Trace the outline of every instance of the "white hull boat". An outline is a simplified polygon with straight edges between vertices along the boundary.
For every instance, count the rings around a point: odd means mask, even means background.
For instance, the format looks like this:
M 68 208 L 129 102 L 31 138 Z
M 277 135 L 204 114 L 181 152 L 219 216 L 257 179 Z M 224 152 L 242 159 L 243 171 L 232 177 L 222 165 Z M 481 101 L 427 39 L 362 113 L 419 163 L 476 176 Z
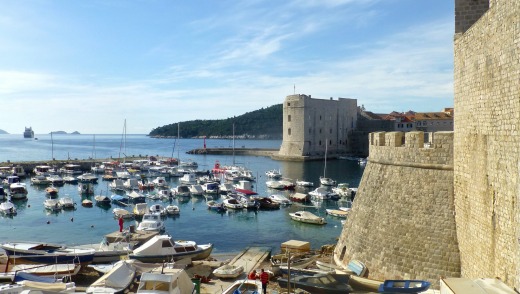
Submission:
M 237 280 L 221 293 L 224 294 L 232 294 L 236 293 L 247 294 L 252 294 L 261 293 L 262 291 L 262 285 L 260 280 L 252 280 L 247 279 L 243 280 Z
M 241 275 L 244 271 L 244 270 L 243 266 L 239 265 L 234 265 L 226 264 L 222 266 L 217 268 L 213 271 L 213 275 L 214 275 L 220 278 L 236 278 Z
M 298 211 L 294 213 L 289 213 L 290 216 L 293 220 L 305 223 L 323 225 L 327 223 L 325 219 L 322 217 L 317 216 L 314 214 L 310 212 L 306 211 Z
M 143 262 L 156 262 L 173 261 L 185 258 L 190 258 L 193 260 L 199 260 L 207 258 L 210 254 L 213 248 L 213 244 L 212 243 L 200 245 L 193 241 L 173 241 L 169 235 L 156 235 L 133 251 L 129 256 L 130 259 L 136 259 Z
M 139 224 L 136 229 L 138 231 L 164 231 L 165 227 L 164 223 L 161 219 L 161 215 L 158 213 L 148 213 L 143 215 L 143 219 L 142 220 Z
M 132 285 L 134 278 L 136 274 L 136 268 L 132 265 L 132 261 L 123 260 L 118 262 L 117 262 L 113 268 L 93 283 L 87 288 L 86 293 L 122 293 Z
M 0 212 L 5 215 L 16 215 L 17 213 L 17 212 L 16 208 L 13 203 L 9 202 L 4 202 L 0 204 Z

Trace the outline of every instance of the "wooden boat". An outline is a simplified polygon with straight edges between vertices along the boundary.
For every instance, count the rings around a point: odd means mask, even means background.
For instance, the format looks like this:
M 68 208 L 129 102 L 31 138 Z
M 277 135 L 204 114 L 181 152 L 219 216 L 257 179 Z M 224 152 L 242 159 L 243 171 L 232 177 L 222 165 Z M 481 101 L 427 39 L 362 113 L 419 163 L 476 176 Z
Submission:
M 237 280 L 222 292 L 222 294 L 232 294 L 237 293 L 246 294 L 261 293 L 262 289 L 262 285 L 260 280 L 253 280 L 246 279 L 242 280 Z
M 95 200 L 97 205 L 102 205 L 100 206 L 106 205 L 106 206 L 110 205 L 111 201 L 111 200 L 108 196 L 102 195 L 96 195 L 95 197 L 94 195 L 94 200 Z
M 350 293 L 354 290 L 352 288 L 348 283 L 348 275 L 326 274 L 317 274 L 319 275 L 307 276 L 295 276 L 290 278 L 291 288 L 299 288 L 314 294 L 339 294 Z M 281 277 L 277 279 L 278 285 L 282 288 L 288 288 L 288 279 Z
M 0 248 L 4 249 L 9 259 L 15 264 L 24 263 L 42 263 L 46 264 L 65 263 L 88 263 L 92 262 L 94 254 L 94 249 L 84 249 L 70 248 L 56 244 L 33 242 L 9 242 L 7 243 L 0 244 Z
M 430 282 L 422 280 L 386 280 L 380 285 L 378 289 L 379 293 L 419 293 L 428 290 L 431 284 Z
M 334 264 L 328 263 L 318 260 L 316 261 L 316 265 L 319 269 L 323 270 L 328 271 L 342 270 L 342 268 Z
M 173 241 L 169 235 L 156 235 L 133 251 L 129 256 L 130 259 L 136 259 L 143 262 L 162 262 L 171 260 L 175 261 L 184 258 L 190 258 L 193 260 L 199 260 L 207 258 L 210 254 L 213 248 L 213 244 L 211 243 L 200 245 L 193 241 Z
M 327 223 L 325 219 L 322 217 L 317 216 L 314 214 L 310 212 L 306 211 L 298 211 L 293 213 L 289 213 L 290 216 L 293 220 L 306 223 L 314 224 L 323 225 Z
M 93 283 L 86 289 L 86 293 L 122 293 L 132 285 L 134 278 L 136 274 L 136 270 L 133 266 L 131 261 L 123 260 L 116 263 L 113 268 Z
M 243 266 L 239 265 L 234 265 L 226 264 L 222 266 L 217 268 L 213 271 L 213 275 L 214 275 L 220 278 L 236 278 L 241 275 L 244 271 L 244 270 Z
M 275 202 L 271 199 L 267 197 L 260 197 L 262 198 L 257 198 L 256 200 L 260 209 L 264 209 L 269 210 L 278 209 L 280 208 L 280 204 Z
M 327 214 L 331 215 L 332 216 L 343 218 L 346 218 L 350 212 L 337 209 L 326 209 Z
M 0 286 L 0 294 L 11 294 L 34 293 L 74 293 L 76 289 L 75 282 L 63 282 L 59 280 L 52 278 L 44 278 L 50 280 L 31 281 L 33 280 L 24 280 L 20 281 L 15 284 L 8 284 Z M 39 279 L 44 279 L 43 277 Z

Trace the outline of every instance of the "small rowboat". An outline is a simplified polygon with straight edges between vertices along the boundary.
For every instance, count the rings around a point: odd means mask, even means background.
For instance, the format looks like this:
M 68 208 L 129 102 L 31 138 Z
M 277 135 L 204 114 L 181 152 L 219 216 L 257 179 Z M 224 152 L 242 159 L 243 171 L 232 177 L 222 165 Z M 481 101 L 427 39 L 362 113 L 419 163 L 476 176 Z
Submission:
M 214 275 L 220 278 L 236 278 L 242 274 L 244 270 L 243 266 L 240 266 L 227 264 L 218 268 L 213 271 L 213 275 Z

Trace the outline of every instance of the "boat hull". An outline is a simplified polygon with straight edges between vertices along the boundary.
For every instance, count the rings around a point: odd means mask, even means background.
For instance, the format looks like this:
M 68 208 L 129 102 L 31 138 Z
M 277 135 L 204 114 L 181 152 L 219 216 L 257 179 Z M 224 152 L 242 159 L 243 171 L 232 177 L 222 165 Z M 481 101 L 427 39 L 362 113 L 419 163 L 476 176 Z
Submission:
M 213 247 L 212 243 L 208 248 L 203 249 L 189 252 L 181 252 L 173 254 L 161 255 L 142 255 L 130 254 L 129 257 L 131 259 L 135 259 L 147 263 L 161 263 L 167 261 L 175 261 L 186 258 L 190 258 L 193 260 L 201 260 L 207 258 L 211 254 Z

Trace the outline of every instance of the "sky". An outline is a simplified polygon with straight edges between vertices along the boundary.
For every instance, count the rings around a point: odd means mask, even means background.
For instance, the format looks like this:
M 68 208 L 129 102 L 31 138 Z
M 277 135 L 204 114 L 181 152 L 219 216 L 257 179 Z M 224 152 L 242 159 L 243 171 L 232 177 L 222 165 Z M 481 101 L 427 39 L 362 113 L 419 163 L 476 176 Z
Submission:
M 353 98 L 367 110 L 379 113 L 414 111 L 423 112 L 441 111 L 445 107 L 453 107 L 453 63 L 454 1 L 422 0 L 191 0 L 88 0 L 1 0 L 0 21 L 0 129 L 16 134 L 31 126 L 37 134 L 47 134 L 53 131 L 79 132 L 83 134 L 121 134 L 126 120 L 126 134 L 147 134 L 154 128 L 178 122 L 199 119 L 223 119 L 282 103 L 288 94 L 304 94 L 323 99 Z

